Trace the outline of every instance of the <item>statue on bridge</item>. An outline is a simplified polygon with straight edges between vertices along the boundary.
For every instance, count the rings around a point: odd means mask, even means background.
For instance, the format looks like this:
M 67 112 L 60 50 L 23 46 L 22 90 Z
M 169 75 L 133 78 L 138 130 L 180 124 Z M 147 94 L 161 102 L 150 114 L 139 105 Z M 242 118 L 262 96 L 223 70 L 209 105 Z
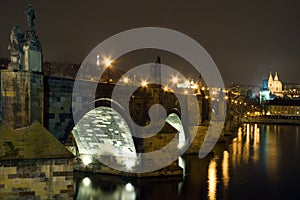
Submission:
M 35 51 L 40 52 L 41 50 L 41 45 L 39 39 L 36 34 L 35 25 L 34 21 L 36 18 L 36 13 L 32 5 L 30 4 L 29 4 L 25 11 L 25 14 L 26 16 L 29 29 L 30 30 L 26 31 L 25 38 L 26 42 L 25 43 L 24 48 L 28 49 L 29 48 Z
M 12 50 L 17 51 L 21 51 L 24 40 L 24 34 L 20 29 L 18 25 L 19 24 L 15 24 L 12 29 L 10 35 L 10 43 L 8 49 L 10 51 Z
M 35 11 L 31 4 L 29 4 L 25 11 L 25 14 L 27 18 L 28 26 L 30 29 L 30 31 L 35 32 L 35 25 L 34 21 L 36 18 L 36 16 Z
M 38 37 L 36 33 L 34 20 L 36 19 L 36 13 L 32 5 L 28 5 L 25 11 L 26 16 L 29 29 L 25 34 L 22 32 L 17 24 L 12 28 L 10 36 L 10 43 L 8 47 L 8 50 L 10 54 L 10 62 L 7 68 L 12 71 L 17 71 L 21 70 L 28 71 L 37 71 L 42 72 L 41 62 L 42 64 L 42 51 L 41 44 Z
M 8 47 L 9 52 L 10 52 L 10 60 L 9 68 L 12 70 L 18 70 L 20 66 L 21 62 L 22 54 L 22 50 L 24 42 L 24 34 L 20 29 L 18 25 L 19 24 L 15 24 L 12 29 L 10 35 L 10 43 Z

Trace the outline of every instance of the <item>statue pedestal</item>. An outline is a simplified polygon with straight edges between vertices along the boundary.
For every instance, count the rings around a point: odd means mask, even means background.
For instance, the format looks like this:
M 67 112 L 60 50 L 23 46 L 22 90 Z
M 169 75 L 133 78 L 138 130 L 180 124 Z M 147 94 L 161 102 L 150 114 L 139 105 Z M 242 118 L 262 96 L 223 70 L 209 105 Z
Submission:
M 42 53 L 39 51 L 32 50 L 29 46 L 24 46 L 24 70 L 27 71 L 42 72 Z
M 10 57 L 11 61 L 8 65 L 8 70 L 11 71 L 19 71 L 20 69 L 20 59 L 21 59 L 20 55 L 20 51 L 14 50 L 9 50 L 10 52 Z

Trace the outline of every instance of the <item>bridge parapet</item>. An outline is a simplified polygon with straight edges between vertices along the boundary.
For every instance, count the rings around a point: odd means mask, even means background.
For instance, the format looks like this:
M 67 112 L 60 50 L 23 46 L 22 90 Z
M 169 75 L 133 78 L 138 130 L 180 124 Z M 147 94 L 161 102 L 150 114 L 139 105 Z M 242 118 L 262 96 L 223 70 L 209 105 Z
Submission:
M 107 84 L 99 83 L 95 94 L 90 88 L 96 82 L 86 81 L 82 80 L 81 84 L 82 88 L 81 93 L 77 95 L 73 94 L 76 99 L 72 99 L 74 80 L 70 79 L 53 77 L 45 77 L 44 86 L 45 84 L 44 99 L 45 109 L 44 113 L 45 123 L 45 127 L 56 137 L 60 140 L 64 140 L 74 126 L 74 121 L 72 113 L 72 108 L 76 112 L 82 110 L 88 111 L 85 107 L 91 104 L 95 104 L 97 99 L 111 99 L 114 84 Z M 190 113 L 188 121 L 194 124 L 201 124 L 203 120 L 203 115 L 197 123 L 193 118 L 193 112 L 195 112 L 194 105 L 179 105 L 178 100 L 174 94 L 170 92 L 165 92 L 157 87 L 150 87 L 146 88 L 139 88 L 132 96 L 129 103 L 130 114 L 133 121 L 140 125 L 145 125 L 150 121 L 148 112 L 151 106 L 155 104 L 162 104 L 166 110 L 167 114 L 174 112 L 180 116 L 181 106 L 187 106 Z M 203 105 L 201 96 L 198 96 L 198 101 L 201 113 Z M 115 101 L 120 103 L 124 108 L 129 105 L 125 105 L 121 99 L 112 99 Z M 189 96 L 179 95 L 183 100 L 187 104 Z M 90 102 L 88 101 L 94 97 L 95 97 L 95 102 Z M 123 86 L 127 88 L 131 86 Z M 122 98 L 122 94 L 118 96 Z M 84 112 L 80 115 L 83 116 Z M 85 105 L 84 108 L 81 105 Z

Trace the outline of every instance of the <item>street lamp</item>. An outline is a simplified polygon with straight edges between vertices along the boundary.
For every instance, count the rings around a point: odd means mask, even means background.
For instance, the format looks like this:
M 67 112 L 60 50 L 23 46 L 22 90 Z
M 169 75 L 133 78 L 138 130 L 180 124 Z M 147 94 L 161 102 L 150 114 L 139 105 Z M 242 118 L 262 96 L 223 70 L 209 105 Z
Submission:
M 108 67 L 111 65 L 112 61 L 110 58 L 105 58 L 104 60 L 104 64 Z
M 173 76 L 171 80 L 173 84 L 177 84 L 179 80 L 177 76 Z
M 141 83 L 142 88 L 143 87 L 147 87 L 148 83 L 146 80 L 142 80 Z
M 110 81 L 110 65 L 112 64 L 113 60 L 112 60 L 108 57 L 106 58 L 104 58 L 103 63 L 107 68 L 107 76 L 106 80 L 107 78 L 107 83 L 111 82 Z
M 123 83 L 126 84 L 127 84 L 131 81 L 130 80 L 129 78 L 125 76 L 123 79 Z
M 169 85 L 165 85 L 164 87 L 163 85 L 163 90 L 166 92 L 170 90 L 171 89 L 167 86 Z

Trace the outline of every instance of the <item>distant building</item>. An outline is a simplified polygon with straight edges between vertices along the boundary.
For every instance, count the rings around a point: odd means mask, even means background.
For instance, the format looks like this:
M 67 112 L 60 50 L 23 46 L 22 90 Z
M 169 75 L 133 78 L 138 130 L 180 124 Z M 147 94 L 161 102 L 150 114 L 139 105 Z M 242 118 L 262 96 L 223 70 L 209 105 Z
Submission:
M 282 87 L 282 83 L 279 79 L 278 77 L 278 73 L 276 72 L 274 77 L 273 79 L 272 73 L 271 71 L 269 76 L 268 83 L 268 87 L 271 93 L 277 96 L 278 96 L 282 97 L 283 95 Z
M 290 117 L 300 117 L 300 100 L 282 99 L 274 99 L 276 100 L 268 101 L 265 104 L 265 112 L 267 116 L 271 116 Z
M 263 103 L 266 101 L 274 99 L 276 96 L 281 97 L 283 97 L 284 96 L 283 85 L 281 81 L 279 79 L 277 71 L 273 79 L 273 76 L 271 71 L 268 79 L 265 79 L 264 77 L 262 86 L 259 92 L 260 100 L 261 103 Z
M 299 98 L 300 96 L 300 84 L 292 83 L 284 83 L 283 86 L 284 84 L 284 88 L 283 92 L 284 96 L 286 96 L 290 98 Z
M 263 79 L 262 87 L 261 88 L 259 92 L 260 102 L 260 103 L 264 103 L 266 101 L 271 100 L 271 93 L 270 95 L 271 91 L 269 89 L 268 85 L 268 81 L 267 79 Z

